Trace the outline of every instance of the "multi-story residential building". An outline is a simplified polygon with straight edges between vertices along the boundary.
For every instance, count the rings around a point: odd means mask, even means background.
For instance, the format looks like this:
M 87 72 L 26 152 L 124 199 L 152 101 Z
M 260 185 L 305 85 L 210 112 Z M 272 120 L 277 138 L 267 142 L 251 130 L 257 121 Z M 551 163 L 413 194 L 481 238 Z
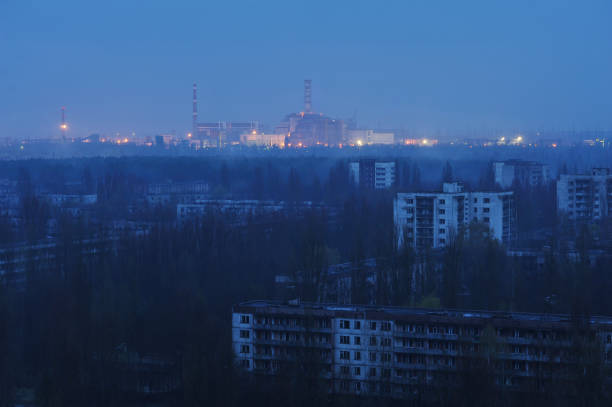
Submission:
M 503 188 L 509 188 L 516 181 L 522 185 L 535 186 L 547 184 L 551 179 L 549 166 L 538 162 L 518 160 L 509 160 L 494 162 L 493 167 L 495 182 Z
M 354 184 L 366 189 L 388 189 L 395 185 L 396 175 L 396 167 L 394 161 L 380 161 L 373 159 L 361 159 L 357 161 L 349 163 L 350 178 Z
M 599 220 L 605 217 L 612 216 L 612 176 L 609 168 L 593 168 L 590 174 L 577 175 L 571 174 L 561 174 L 557 183 L 557 207 L 560 213 L 566 214 L 569 219 L 586 221 Z
M 445 247 L 456 235 L 474 221 L 481 222 L 489 226 L 492 237 L 506 244 L 513 242 L 515 231 L 515 210 L 513 196 L 513 192 L 465 192 L 462 184 L 456 183 L 443 183 L 443 192 L 434 192 L 398 193 L 394 202 L 394 220 L 398 236 L 398 246 L 406 244 L 417 249 Z
M 572 380 L 569 367 L 574 365 L 575 323 L 568 315 L 554 315 L 477 311 L 437 310 L 391 307 L 286 303 L 267 301 L 251 301 L 234 306 L 232 316 L 232 344 L 236 364 L 246 371 L 266 375 L 288 375 L 292 367 L 303 370 L 307 365 L 311 374 L 315 374 L 326 383 L 327 391 L 334 393 L 381 395 L 399 398 L 411 397 L 425 387 L 432 388 L 457 385 L 463 370 L 475 360 L 485 361 L 497 385 L 508 390 L 542 389 L 551 384 Z M 588 329 L 599 341 L 603 363 L 610 364 L 612 360 L 612 318 L 592 317 L 587 323 Z

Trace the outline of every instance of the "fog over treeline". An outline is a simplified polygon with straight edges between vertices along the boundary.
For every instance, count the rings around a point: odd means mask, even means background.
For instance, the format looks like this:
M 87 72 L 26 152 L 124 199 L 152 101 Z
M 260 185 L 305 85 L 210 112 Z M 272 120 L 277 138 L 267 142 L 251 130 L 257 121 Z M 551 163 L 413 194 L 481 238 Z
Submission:
M 416 251 L 409 247 L 398 247 L 392 202 L 396 191 L 439 190 L 443 180 L 463 181 L 470 190 L 501 190 L 493 181 L 491 161 L 504 158 L 536 159 L 552 165 L 553 173 L 587 169 L 589 163 L 611 163 L 609 150 L 546 149 L 460 150 L 439 148 L 407 150 L 361 150 L 354 154 L 346 152 L 300 154 L 249 150 L 234 154 L 185 157 L 164 156 L 13 160 L 0 162 L 1 185 L 9 197 L 15 195 L 12 210 L 0 214 L 0 259 L 3 269 L 0 290 L 0 405 L 11 405 L 17 401 L 43 406 L 92 405 L 369 405 L 405 405 L 391 400 L 329 395 L 319 382 L 300 369 L 273 381 L 252 379 L 233 364 L 230 311 L 233 304 L 255 299 L 326 301 L 324 288 L 329 266 L 349 263 L 352 303 L 437 308 L 453 308 L 573 314 L 579 322 L 591 315 L 612 315 L 611 247 L 612 227 L 606 219 L 594 227 L 575 224 L 557 216 L 555 185 L 512 185 L 517 211 L 517 239 L 509 248 L 491 237 L 482 223 L 470 223 L 470 238 L 459 237 L 443 250 Z M 465 370 L 463 382 L 422 395 L 421 405 L 526 405 L 607 405 L 610 395 L 605 368 L 590 342 L 580 342 L 576 333 L 576 360 L 571 382 L 552 382 L 547 392 L 503 394 L 487 377 L 487 371 Z M 178 196 L 154 203 L 156 185 L 185 185 L 202 181 L 206 186 L 205 197 L 209 202 L 251 200 L 283 202 L 282 211 L 257 211 L 244 215 L 211 209 L 191 218 L 180 217 Z M 382 159 L 396 162 L 396 184 L 388 190 L 366 190 L 353 184 L 348 173 L 350 160 L 382 153 Z M 74 208 L 48 200 L 53 194 L 97 196 L 96 202 Z M 510 249 L 542 251 L 543 264 L 510 255 Z M 294 284 L 279 284 L 278 275 Z

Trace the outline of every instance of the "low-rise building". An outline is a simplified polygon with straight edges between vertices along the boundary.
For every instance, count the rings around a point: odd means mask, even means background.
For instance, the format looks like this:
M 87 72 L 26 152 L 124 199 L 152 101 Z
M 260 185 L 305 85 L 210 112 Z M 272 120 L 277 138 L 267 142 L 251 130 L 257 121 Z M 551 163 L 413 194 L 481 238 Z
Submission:
M 583 174 L 579 175 L 571 174 L 561 174 L 557 183 L 557 207 L 559 212 L 566 215 L 570 220 L 592 221 L 599 220 L 605 217 L 612 216 L 612 175 L 609 168 L 593 168 L 590 174 Z
M 233 200 L 209 199 L 190 204 L 177 204 L 177 221 L 184 221 L 195 218 L 201 217 L 207 214 L 222 214 L 232 216 L 238 221 L 246 220 L 249 216 L 264 215 L 271 215 L 283 213 L 290 211 L 296 211 L 300 213 L 304 211 L 320 209 L 326 209 L 328 213 L 333 212 L 334 208 L 310 201 L 294 202 L 263 200 Z
M 172 203 L 179 203 L 186 204 L 208 199 L 209 184 L 204 181 L 190 181 L 188 182 L 175 182 L 148 184 L 146 190 L 146 194 L 145 199 L 148 204 L 154 206 L 163 206 Z
M 348 144 L 356 146 L 371 145 L 391 145 L 395 143 L 395 134 L 391 132 L 377 132 L 373 130 L 364 130 L 359 129 L 355 130 L 347 130 L 347 138 Z
M 266 147 L 274 147 L 283 148 L 285 145 L 285 134 L 271 134 L 259 133 L 256 131 L 251 131 L 253 132 L 242 134 L 240 137 L 240 143 L 247 146 Z
M 459 233 L 466 230 L 468 225 L 473 222 L 481 222 L 489 227 L 491 236 L 503 243 L 508 244 L 514 240 L 515 232 L 515 209 L 513 192 L 465 192 L 462 184 L 456 183 L 443 183 L 443 192 L 426 192 L 398 193 L 394 201 L 394 221 L 397 233 L 398 247 L 406 244 L 416 249 L 437 248 L 443 248 Z
M 98 202 L 98 198 L 97 194 L 45 194 L 41 196 L 44 201 L 54 206 L 62 206 L 69 207 L 77 205 L 92 205 Z
M 261 375 L 291 375 L 291 366 L 309 366 L 309 371 L 324 381 L 330 393 L 410 398 L 427 388 L 451 387 L 460 384 L 462 372 L 478 359 L 488 366 L 498 387 L 508 390 L 525 391 L 572 380 L 570 367 L 575 365 L 574 349 L 575 321 L 568 315 L 555 315 L 478 311 L 442 310 L 352 305 L 335 305 L 312 303 L 261 301 L 252 301 L 233 306 L 232 315 L 232 345 L 236 365 L 245 371 Z M 602 363 L 609 365 L 612 361 L 612 317 L 591 317 L 587 322 L 587 334 L 599 339 Z

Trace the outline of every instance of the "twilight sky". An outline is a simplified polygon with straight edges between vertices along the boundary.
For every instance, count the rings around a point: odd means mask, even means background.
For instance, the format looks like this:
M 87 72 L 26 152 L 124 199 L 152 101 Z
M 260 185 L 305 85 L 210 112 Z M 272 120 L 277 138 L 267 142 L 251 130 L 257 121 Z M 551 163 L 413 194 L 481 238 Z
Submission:
M 359 125 L 397 127 L 425 131 L 572 129 L 612 129 L 612 1 L 518 0 L 449 0 L 351 1 L 117 0 L 94 1 L 72 0 L 0 0 L 0 137 L 57 137 L 61 105 L 66 107 L 72 135 L 87 135 L 93 132 L 150 135 L 172 131 L 183 134 L 191 128 L 191 83 L 199 83 L 200 120 L 259 120 L 272 127 L 287 113 L 301 110 L 303 78 L 313 79 L 313 110 L 346 119 L 356 114 Z

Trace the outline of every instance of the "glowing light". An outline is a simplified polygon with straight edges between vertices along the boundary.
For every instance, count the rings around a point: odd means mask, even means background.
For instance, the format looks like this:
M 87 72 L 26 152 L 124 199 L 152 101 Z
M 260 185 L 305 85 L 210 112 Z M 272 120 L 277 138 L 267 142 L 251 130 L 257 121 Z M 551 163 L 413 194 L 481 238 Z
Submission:
M 362 140 L 357 140 L 356 142 L 358 146 L 362 146 L 363 144 Z
M 556 148 L 557 146 L 556 142 L 555 144 L 554 142 L 552 145 L 553 148 Z
M 192 136 L 192 133 L 188 133 L 187 136 L 189 138 L 193 137 Z
M 63 130 L 67 130 L 68 127 L 66 123 L 62 123 L 60 126 L 61 129 Z
M 427 140 L 426 138 L 422 140 L 422 144 L 425 145 L 427 145 L 429 143 L 428 138 Z

